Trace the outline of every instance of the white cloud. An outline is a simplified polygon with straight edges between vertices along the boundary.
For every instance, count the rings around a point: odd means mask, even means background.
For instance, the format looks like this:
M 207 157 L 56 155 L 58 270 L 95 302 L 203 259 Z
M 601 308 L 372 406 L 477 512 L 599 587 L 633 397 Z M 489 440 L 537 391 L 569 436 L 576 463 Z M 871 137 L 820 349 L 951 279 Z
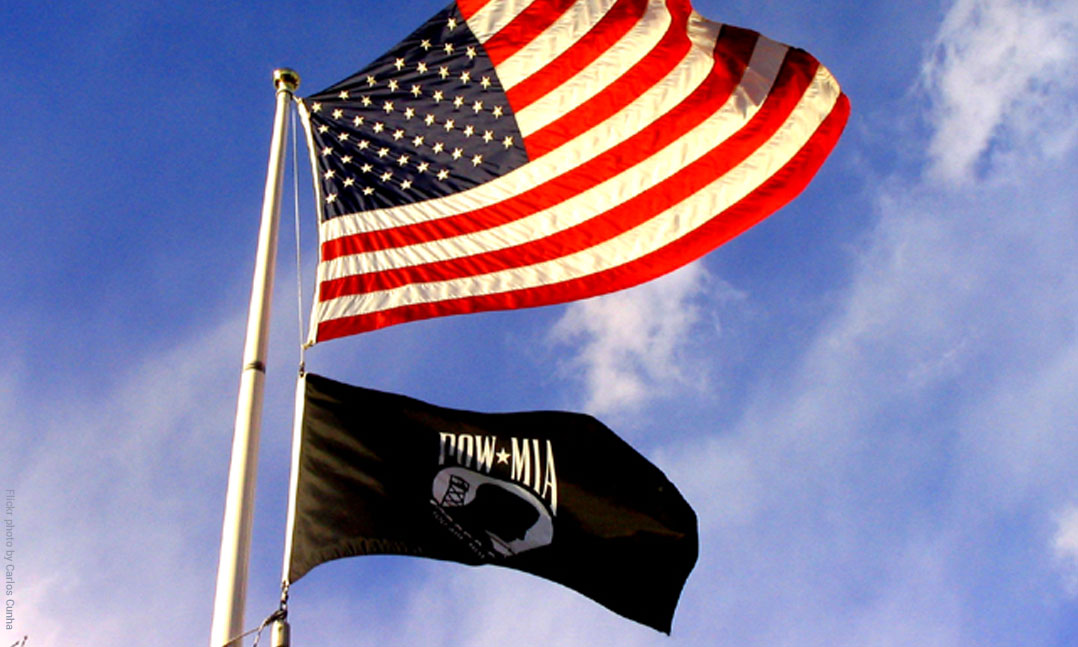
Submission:
M 412 560 L 407 566 L 407 587 L 402 587 L 377 579 L 370 564 L 374 559 L 404 567 L 404 558 L 385 557 L 361 560 L 369 566 L 353 570 L 372 587 L 357 609 L 355 595 L 335 595 L 323 581 L 310 588 L 291 606 L 290 615 L 294 624 L 293 641 L 332 647 L 366 644 L 424 645 L 430 647 L 479 647 L 502 644 L 526 647 L 557 645 L 564 647 L 589 647 L 596 644 L 636 646 L 669 644 L 669 639 L 659 632 L 624 619 L 578 593 L 548 581 L 521 572 L 489 566 L 475 568 L 454 564 Z M 674 636 L 683 635 L 675 618 Z
M 1052 630 L 1040 604 L 1055 595 L 1055 583 L 1025 547 L 1042 539 L 1039 528 L 1077 484 L 1074 384 L 1078 383 L 1078 347 L 1073 334 L 1078 303 L 1078 276 L 1051 272 L 1067 265 L 1078 249 L 1046 232 L 1013 237 L 1004 217 L 988 217 L 1002 194 L 990 191 L 980 200 L 937 213 L 913 198 L 886 208 L 879 233 L 837 312 L 792 371 L 755 386 L 739 425 L 703 444 L 698 437 L 683 438 L 663 463 L 700 515 L 702 559 L 690 585 L 689 623 L 740 645 L 979 645 L 991 633 L 1048 645 Z M 1033 189 L 1010 207 L 1055 213 L 1074 196 L 1057 194 L 1043 202 Z M 1078 544 L 1072 544 L 1069 519 L 1058 534 L 1057 553 L 1069 572 L 1078 575 Z M 983 240 L 971 245 L 967 231 L 976 225 Z
M 947 181 L 970 182 L 981 163 L 1008 165 L 1007 157 L 1014 149 L 1055 159 L 1074 144 L 1078 111 L 1066 95 L 1078 85 L 1073 69 L 1078 56 L 1078 1 L 1039 2 L 1031 0 L 958 0 L 950 9 L 923 70 L 925 91 L 930 101 L 929 118 L 935 130 L 929 148 L 934 171 Z
M 712 279 L 700 263 L 694 263 L 659 279 L 631 289 L 571 304 L 550 332 L 550 340 L 558 346 L 574 345 L 577 350 L 565 368 L 573 374 L 580 374 L 586 390 L 585 407 L 599 414 L 643 407 L 666 394 L 672 389 L 701 384 L 704 379 L 702 363 L 688 354 L 686 346 L 692 335 L 708 324 L 718 326 L 710 317 L 705 301 L 717 302 L 740 297 L 735 291 L 723 282 Z
M 228 363 L 237 353 L 223 352 L 236 338 L 236 322 L 229 322 L 186 344 L 136 363 L 115 387 L 94 398 L 40 405 L 38 424 L 21 430 L 36 435 L 35 452 L 24 458 L 18 485 L 19 570 L 22 577 L 17 594 L 19 630 L 34 641 L 61 643 L 77 639 L 100 643 L 123 641 L 138 633 L 160 644 L 177 635 L 200 641 L 208 622 L 207 573 L 217 565 L 214 550 L 204 550 L 215 535 L 204 533 L 209 519 L 218 518 L 223 495 L 214 486 L 220 461 L 207 459 L 228 435 L 235 396 L 231 389 L 222 392 Z M 211 511 L 198 504 L 203 500 L 214 505 Z
M 1055 556 L 1062 568 L 1068 592 L 1073 596 L 1078 596 L 1078 506 L 1071 505 L 1058 515 L 1056 531 L 1054 535 L 1052 548 Z
M 204 644 L 209 634 L 223 505 L 240 368 L 245 307 L 241 306 L 224 318 L 192 332 L 190 337 L 149 349 L 124 349 L 125 364 L 97 383 L 69 386 L 61 399 L 54 390 L 11 378 L 2 385 L 20 396 L 14 411 L 8 397 L 0 397 L 0 414 L 29 449 L 18 454 L 17 478 L 1 485 L 17 489 L 18 554 L 17 631 L 30 637 L 28 644 L 59 644 L 76 641 L 104 644 L 129 642 L 134 635 L 151 644 Z M 253 627 L 275 603 L 282 528 L 273 525 L 270 535 L 258 535 L 252 553 L 247 622 Z M 268 380 L 263 431 L 290 427 L 292 398 L 289 357 L 270 357 L 274 370 Z M 271 327 L 273 348 L 295 347 L 294 311 L 282 306 L 276 309 Z M 262 433 L 262 473 L 275 466 L 265 459 L 286 454 L 289 440 L 286 434 Z M 264 475 L 259 480 L 259 500 L 286 480 Z M 274 552 L 272 574 L 260 573 L 258 560 Z M 255 513 L 256 534 L 267 515 Z M 283 498 L 273 511 L 282 513 Z

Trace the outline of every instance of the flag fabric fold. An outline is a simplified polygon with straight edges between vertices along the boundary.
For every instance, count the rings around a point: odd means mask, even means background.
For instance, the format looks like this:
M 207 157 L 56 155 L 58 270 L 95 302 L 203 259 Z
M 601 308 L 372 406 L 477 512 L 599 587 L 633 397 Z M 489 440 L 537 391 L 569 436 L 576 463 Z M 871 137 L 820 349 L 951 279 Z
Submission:
M 697 516 L 662 472 L 597 420 L 587 415 L 551 411 L 492 414 L 442 408 L 403 396 L 350 386 L 308 373 L 306 380 L 288 558 L 288 579 L 293 583 L 320 563 L 343 557 L 374 554 L 413 555 L 474 565 L 493 564 L 519 570 L 560 583 L 629 618 L 668 633 L 680 593 L 697 557 Z
M 457 0 L 369 67 L 300 103 L 312 156 L 320 212 L 320 262 L 310 341 L 315 342 L 427 317 L 566 302 L 636 285 L 678 268 L 734 237 L 793 199 L 809 182 L 837 142 L 849 114 L 849 102 L 830 72 L 810 55 L 750 31 L 705 20 L 684 0 Z

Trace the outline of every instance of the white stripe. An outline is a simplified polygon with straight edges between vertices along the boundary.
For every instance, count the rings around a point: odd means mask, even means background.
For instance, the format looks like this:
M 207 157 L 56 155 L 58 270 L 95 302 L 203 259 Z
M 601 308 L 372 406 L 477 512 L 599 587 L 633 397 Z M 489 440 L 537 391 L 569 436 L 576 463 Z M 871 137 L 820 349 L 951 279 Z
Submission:
M 414 245 L 339 257 L 325 263 L 326 276 L 332 278 L 454 259 L 516 246 L 569 229 L 627 201 L 668 179 L 671 175 L 705 155 L 734 134 L 758 112 L 762 102 L 747 103 L 741 93 L 735 93 L 715 113 L 660 151 L 618 175 L 610 177 L 558 204 L 501 226 L 449 238 L 441 238 Z M 762 59 L 773 58 L 772 41 L 761 43 Z M 761 87 L 763 97 L 770 90 Z
M 480 43 L 484 43 L 507 25 L 536 0 L 495 0 L 490 2 L 471 17 L 467 19 L 467 24 Z
M 469 190 L 433 200 L 337 217 L 321 222 L 320 241 L 327 241 L 354 234 L 385 229 L 443 218 L 489 206 L 510 198 L 520 192 L 521 188 L 538 186 L 573 169 L 614 147 L 674 108 L 697 88 L 713 71 L 713 52 L 718 32 L 717 24 L 690 25 L 690 36 L 696 45 L 667 76 L 615 115 L 558 149 L 505 175 Z M 758 46 L 749 65 L 776 69 L 785 53 Z M 775 57 L 775 61 L 765 60 L 766 56 Z
M 617 0 L 583 0 L 574 4 L 538 36 L 507 59 L 503 61 L 495 68 L 503 87 L 509 89 L 538 71 L 566 51 L 593 27 Z
M 525 137 L 541 129 L 598 94 L 620 78 L 642 59 L 649 54 L 665 35 L 672 21 L 666 0 L 652 0 L 641 18 L 621 39 L 585 68 L 555 90 L 515 113 L 520 131 Z
M 591 248 L 560 258 L 526 267 L 432 283 L 413 284 L 369 294 L 342 297 L 318 304 L 319 322 L 403 306 L 526 289 L 579 278 L 636 260 L 673 242 L 701 226 L 746 196 L 786 164 L 805 145 L 834 107 L 841 91 L 829 72 L 820 66 L 810 87 L 801 99 L 791 117 L 769 141 L 741 164 L 686 200 L 629 232 Z

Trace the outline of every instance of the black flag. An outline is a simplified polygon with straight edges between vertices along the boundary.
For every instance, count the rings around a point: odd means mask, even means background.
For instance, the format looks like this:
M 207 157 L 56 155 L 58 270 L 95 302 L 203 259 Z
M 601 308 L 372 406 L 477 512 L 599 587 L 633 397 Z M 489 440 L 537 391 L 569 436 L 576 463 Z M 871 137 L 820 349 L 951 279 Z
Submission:
M 437 407 L 411 398 L 350 386 L 308 373 L 290 555 L 289 581 L 294 582 L 317 565 L 337 558 L 370 554 L 414 555 L 475 565 L 494 564 L 528 572 L 564 585 L 635 621 L 669 633 L 679 595 L 698 554 L 696 514 L 664 474 L 596 419 L 579 413 L 547 412 L 488 414 Z

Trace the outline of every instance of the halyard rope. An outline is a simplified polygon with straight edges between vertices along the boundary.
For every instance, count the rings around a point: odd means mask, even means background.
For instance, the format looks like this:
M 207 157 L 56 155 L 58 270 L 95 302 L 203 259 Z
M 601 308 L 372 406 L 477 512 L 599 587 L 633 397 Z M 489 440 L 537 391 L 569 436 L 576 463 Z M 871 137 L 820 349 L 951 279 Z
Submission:
M 297 309 L 299 344 L 299 370 L 302 375 L 305 369 L 305 346 L 303 311 L 301 246 L 300 239 L 301 234 L 298 189 L 298 166 L 297 129 L 297 111 L 293 105 L 291 112 L 292 124 L 292 170 L 294 214 L 297 295 Z

